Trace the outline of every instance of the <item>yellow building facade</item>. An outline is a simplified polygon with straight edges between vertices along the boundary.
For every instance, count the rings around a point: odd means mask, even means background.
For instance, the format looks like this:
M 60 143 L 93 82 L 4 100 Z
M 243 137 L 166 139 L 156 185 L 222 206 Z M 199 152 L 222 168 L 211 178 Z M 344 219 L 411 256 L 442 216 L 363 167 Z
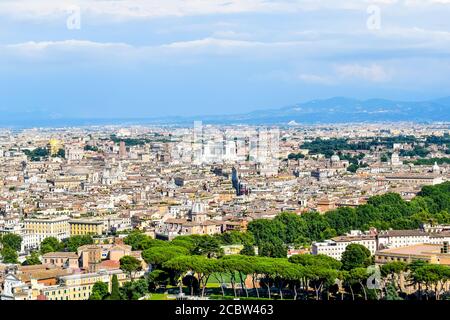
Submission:
M 79 219 L 81 220 L 73 220 L 69 221 L 70 228 L 70 232 L 71 236 L 80 235 L 102 235 L 104 227 L 104 226 L 103 222 L 94 220 L 83 220 Z
M 95 273 L 79 274 L 60 277 L 61 285 L 43 287 L 42 292 L 48 300 L 88 300 L 92 292 L 92 288 L 96 282 L 103 282 L 107 284 L 111 293 L 112 282 L 112 278 L 114 274 L 117 276 L 119 285 L 129 280 L 126 274 L 119 270 L 113 270 L 111 271 L 100 271 Z
M 24 228 L 27 233 L 38 235 L 43 239 L 47 237 L 54 237 L 61 241 L 61 240 L 69 237 L 70 233 L 69 218 L 64 216 L 62 217 L 40 218 L 30 218 L 24 219 Z

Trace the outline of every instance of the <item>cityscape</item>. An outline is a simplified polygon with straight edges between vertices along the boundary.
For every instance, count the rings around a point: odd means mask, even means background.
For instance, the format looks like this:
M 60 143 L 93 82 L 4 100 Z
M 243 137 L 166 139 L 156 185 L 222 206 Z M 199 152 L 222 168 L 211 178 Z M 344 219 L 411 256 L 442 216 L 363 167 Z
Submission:
M 291 126 L 215 126 L 197 121 L 188 127 L 150 126 L 25 129 L 18 132 L 3 130 L 0 137 L 1 185 L 0 211 L 2 300 L 41 300 L 262 299 L 342 300 L 349 299 L 448 299 L 450 279 L 450 201 L 450 146 L 449 123 L 420 124 L 402 123 Z
M 11 305 L 17 313 L 17 301 L 46 307 L 48 316 L 65 316 L 69 309 L 56 311 L 57 306 L 66 304 L 97 305 L 103 319 L 120 309 L 130 313 L 163 313 L 162 319 L 262 316 L 283 319 L 313 305 L 313 312 L 327 311 L 319 304 L 356 308 L 357 304 L 374 306 L 395 304 L 428 305 L 450 301 L 450 17 L 450 2 L 446 0 L 87 0 L 1 0 L 0 5 L 0 307 Z M 102 307 L 112 301 L 124 307 Z

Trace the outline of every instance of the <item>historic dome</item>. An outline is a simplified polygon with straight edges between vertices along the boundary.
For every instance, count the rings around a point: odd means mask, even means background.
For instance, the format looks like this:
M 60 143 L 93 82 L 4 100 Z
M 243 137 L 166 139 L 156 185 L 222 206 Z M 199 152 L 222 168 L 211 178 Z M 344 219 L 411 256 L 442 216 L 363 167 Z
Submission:
M 205 211 L 205 205 L 202 203 L 198 201 L 197 201 L 193 203 L 192 207 L 191 212 L 195 214 L 196 213 L 204 213 Z
M 439 172 L 440 171 L 440 167 L 438 166 L 437 162 L 435 162 L 432 168 L 432 171 L 435 172 Z
M 340 161 L 340 157 L 338 155 L 335 155 L 331 156 L 331 161 L 334 162 L 339 162 Z

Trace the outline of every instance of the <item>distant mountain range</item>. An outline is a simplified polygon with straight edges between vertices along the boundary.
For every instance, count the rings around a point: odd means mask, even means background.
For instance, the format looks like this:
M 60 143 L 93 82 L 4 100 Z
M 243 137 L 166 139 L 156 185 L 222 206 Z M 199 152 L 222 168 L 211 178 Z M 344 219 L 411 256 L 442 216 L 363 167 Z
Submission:
M 224 116 L 219 119 L 210 118 L 212 122 L 219 121 L 245 123 L 272 123 L 276 124 L 285 123 L 305 123 L 309 124 L 316 123 L 335 123 L 358 122 L 394 122 L 401 121 L 424 122 L 450 121 L 450 97 L 433 100 L 414 102 L 379 99 L 360 100 L 342 97 L 335 97 L 330 99 L 320 100 L 314 100 L 298 104 L 277 109 L 262 110 L 240 115 Z
M 216 124 L 305 124 L 328 123 L 371 122 L 398 122 L 402 121 L 421 122 L 450 122 L 450 97 L 424 101 L 399 101 L 380 99 L 361 100 L 342 97 L 335 97 L 330 99 L 314 100 L 281 108 L 255 111 L 243 114 L 215 116 L 199 116 L 193 117 L 189 116 L 122 119 L 72 119 L 61 117 L 54 118 L 45 116 L 41 113 L 37 114 L 32 113 L 22 114 L 4 114 L 0 119 L 0 126 L 7 127 L 27 127 L 74 126 L 136 124 L 186 124 L 191 123 L 195 120 L 201 120 L 205 123 Z

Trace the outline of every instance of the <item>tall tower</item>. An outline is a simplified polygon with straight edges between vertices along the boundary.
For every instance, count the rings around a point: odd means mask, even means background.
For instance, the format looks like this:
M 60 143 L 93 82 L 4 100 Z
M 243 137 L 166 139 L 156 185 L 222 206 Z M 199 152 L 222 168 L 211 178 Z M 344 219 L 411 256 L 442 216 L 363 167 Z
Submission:
M 394 152 L 391 157 L 391 166 L 401 166 L 402 164 L 402 163 L 399 158 L 399 154 L 396 152 Z
M 126 145 L 124 141 L 120 141 L 119 148 L 119 157 L 122 158 L 126 158 L 127 154 L 126 149 Z
M 240 189 L 240 184 L 238 171 L 234 166 L 232 169 L 232 185 L 235 190 L 236 190 L 236 194 L 239 195 L 240 192 L 239 187 Z

